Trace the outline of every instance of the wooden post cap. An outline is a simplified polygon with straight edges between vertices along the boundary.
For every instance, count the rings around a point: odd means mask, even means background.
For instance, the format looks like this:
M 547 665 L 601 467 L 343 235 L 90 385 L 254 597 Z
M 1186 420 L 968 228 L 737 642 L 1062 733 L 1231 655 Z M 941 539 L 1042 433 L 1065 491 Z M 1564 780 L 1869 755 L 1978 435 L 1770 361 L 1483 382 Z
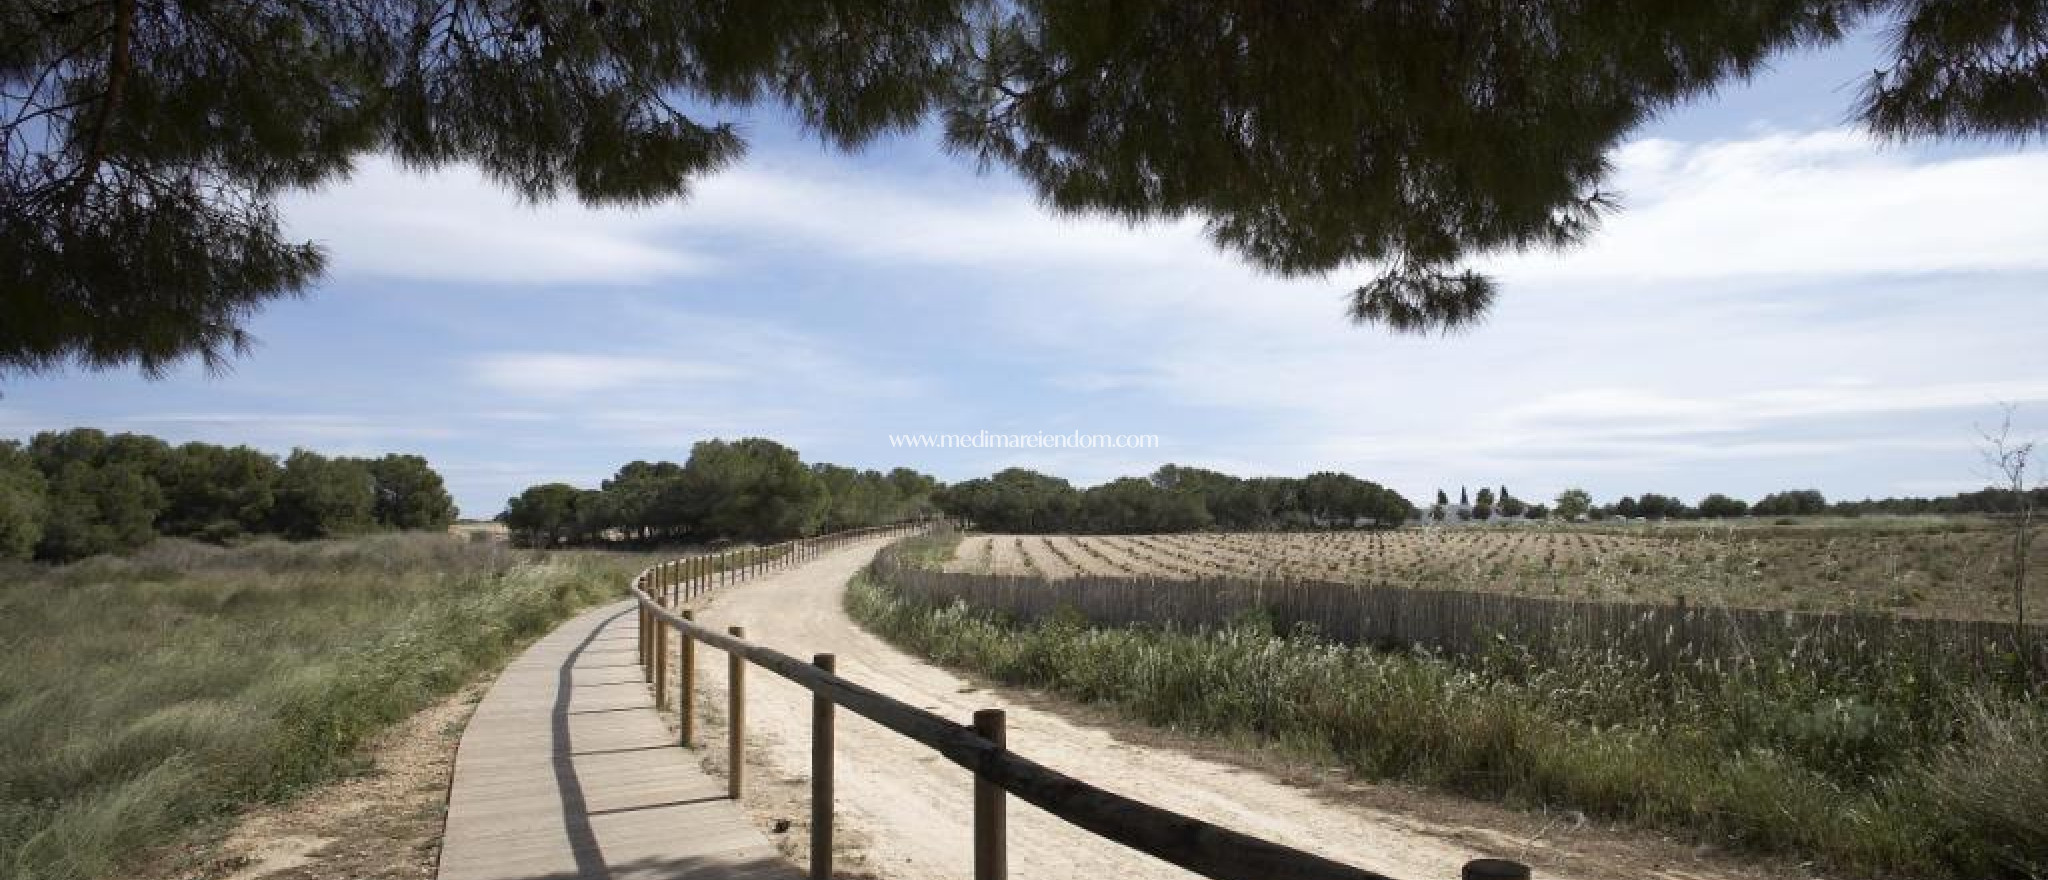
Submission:
M 1526 865 L 1512 861 L 1500 859 L 1478 859 L 1466 862 L 1461 871 L 1461 880 L 1530 880 L 1532 870 Z

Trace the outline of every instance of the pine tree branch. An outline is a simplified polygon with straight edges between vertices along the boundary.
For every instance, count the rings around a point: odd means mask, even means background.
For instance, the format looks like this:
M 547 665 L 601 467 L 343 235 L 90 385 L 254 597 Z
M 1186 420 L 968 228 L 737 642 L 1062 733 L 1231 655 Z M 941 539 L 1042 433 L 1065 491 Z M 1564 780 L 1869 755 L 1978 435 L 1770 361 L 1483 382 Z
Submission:
M 110 51 L 107 85 L 96 113 L 88 148 L 75 183 L 79 186 L 90 186 L 107 154 L 108 133 L 113 121 L 113 114 L 120 101 L 127 81 L 132 71 L 132 48 L 134 19 L 136 8 L 136 0 L 116 0 L 113 41 Z

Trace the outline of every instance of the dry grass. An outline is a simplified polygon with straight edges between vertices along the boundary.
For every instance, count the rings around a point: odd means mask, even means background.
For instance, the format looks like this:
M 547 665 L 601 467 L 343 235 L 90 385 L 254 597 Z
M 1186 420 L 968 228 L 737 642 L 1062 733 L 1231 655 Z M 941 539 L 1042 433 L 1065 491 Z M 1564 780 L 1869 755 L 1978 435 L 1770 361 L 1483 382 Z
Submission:
M 615 561 L 566 554 L 550 557 L 436 535 L 411 534 L 297 544 L 265 541 L 232 550 L 167 540 L 129 558 L 98 558 L 63 567 L 13 566 L 0 571 L 0 879 L 91 880 L 115 872 L 137 853 L 188 834 L 251 801 L 277 798 L 348 769 L 356 748 L 376 732 L 439 699 L 581 606 L 618 594 L 628 568 Z

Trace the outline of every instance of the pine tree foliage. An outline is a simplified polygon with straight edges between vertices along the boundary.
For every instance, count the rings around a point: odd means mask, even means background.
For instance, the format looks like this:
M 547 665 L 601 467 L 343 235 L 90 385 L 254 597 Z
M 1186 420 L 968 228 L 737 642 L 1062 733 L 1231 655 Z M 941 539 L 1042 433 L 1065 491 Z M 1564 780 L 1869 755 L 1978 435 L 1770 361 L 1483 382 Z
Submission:
M 249 344 L 243 324 L 264 303 L 309 290 L 326 267 L 320 248 L 285 237 L 273 199 L 346 176 L 353 158 L 381 150 L 418 169 L 466 162 L 527 200 L 639 205 L 685 197 L 694 181 L 737 162 L 746 146 L 723 107 L 784 107 L 823 140 L 851 149 L 888 132 L 937 125 L 950 149 L 1022 175 L 1053 210 L 1136 221 L 1197 217 L 1217 245 L 1281 276 L 1317 276 L 1363 263 L 1377 274 L 1351 294 L 1353 319 L 1409 331 L 1450 330 L 1483 318 L 1500 291 L 1463 263 L 1479 254 L 1577 244 L 1615 207 L 1606 155 L 1651 115 L 1749 75 L 1778 54 L 1830 43 L 1856 27 L 1888 27 L 1892 56 L 1864 85 L 1855 112 L 1873 130 L 1889 137 L 2036 137 L 2048 124 L 2048 0 L 1758 0 L 1649 4 L 1626 0 L 1268 3 L 1249 0 L 870 0 L 866 2 L 557 0 L 0 0 L 0 373 L 131 364 L 154 374 L 189 356 L 217 366 Z

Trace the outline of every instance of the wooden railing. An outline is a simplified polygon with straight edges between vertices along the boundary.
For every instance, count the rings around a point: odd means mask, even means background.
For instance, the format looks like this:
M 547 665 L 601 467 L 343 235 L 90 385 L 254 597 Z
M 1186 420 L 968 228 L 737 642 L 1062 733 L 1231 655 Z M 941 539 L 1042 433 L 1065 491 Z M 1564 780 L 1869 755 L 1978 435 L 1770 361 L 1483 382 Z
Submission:
M 1016 796 L 1077 827 L 1195 873 L 1220 880 L 1293 877 L 1302 880 L 1391 880 L 1383 875 L 1244 834 L 1111 792 L 1044 766 L 1005 748 L 1003 712 L 995 709 L 976 711 L 971 727 L 905 703 L 835 675 L 833 655 L 821 653 L 808 662 L 747 641 L 742 626 L 722 633 L 696 623 L 684 603 L 720 586 L 807 561 L 855 540 L 923 534 L 936 526 L 928 522 L 865 529 L 661 563 L 638 574 L 632 585 L 640 616 L 641 658 L 646 678 L 655 688 L 657 710 L 678 712 L 682 746 L 695 746 L 696 642 L 728 653 L 728 795 L 737 800 L 744 792 L 745 675 L 751 663 L 807 689 L 813 694 L 811 878 L 825 880 L 832 876 L 834 709 L 842 707 L 934 750 L 974 775 L 974 875 L 977 880 L 998 880 L 1007 876 L 1006 795 Z M 1468 861 L 1461 872 L 1462 880 L 1529 880 L 1528 867 L 1502 859 Z M 668 648 L 671 635 L 678 639 L 676 668 L 670 669 Z

